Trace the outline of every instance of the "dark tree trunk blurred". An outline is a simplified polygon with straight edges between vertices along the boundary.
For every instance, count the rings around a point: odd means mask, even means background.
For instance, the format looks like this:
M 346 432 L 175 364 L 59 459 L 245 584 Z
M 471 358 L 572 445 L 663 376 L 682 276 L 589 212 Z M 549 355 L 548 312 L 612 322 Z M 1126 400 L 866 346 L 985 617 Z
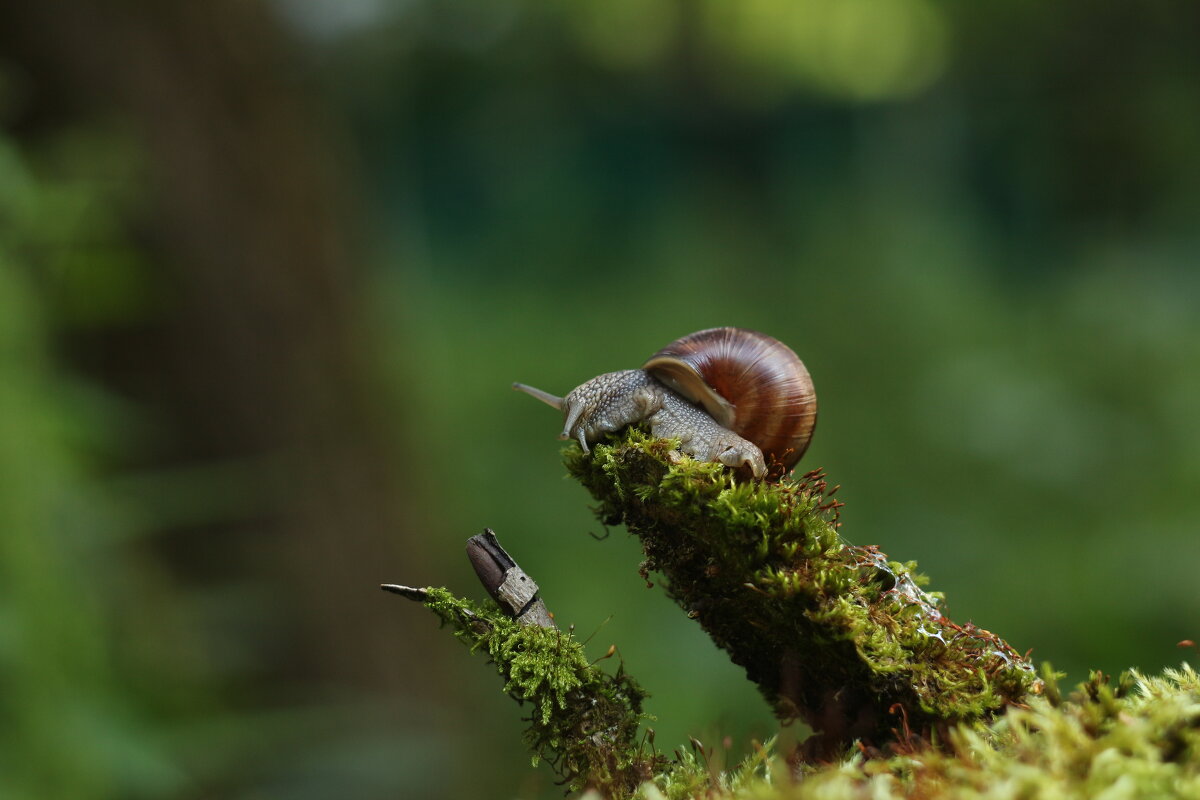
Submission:
M 32 97 L 16 131 L 29 139 L 61 124 L 96 118 L 128 124 L 146 159 L 152 206 L 139 234 L 165 285 L 167 302 L 156 319 L 66 342 L 81 368 L 170 422 L 172 441 L 141 466 L 163 467 L 262 458 L 252 491 L 277 507 L 239 519 L 172 532 L 157 547 L 182 582 L 198 586 L 244 580 L 276 592 L 291 624 L 269 648 L 258 641 L 262 685 L 270 687 L 340 686 L 397 696 L 419 676 L 401 657 L 396 608 L 375 589 L 382 579 L 420 576 L 420 518 L 405 505 L 379 423 L 384 413 L 370 389 L 356 349 L 354 227 L 333 131 L 297 85 L 297 66 L 264 5 L 246 0 L 182 1 L 38 0 L 0 3 L 0 47 L 28 79 Z

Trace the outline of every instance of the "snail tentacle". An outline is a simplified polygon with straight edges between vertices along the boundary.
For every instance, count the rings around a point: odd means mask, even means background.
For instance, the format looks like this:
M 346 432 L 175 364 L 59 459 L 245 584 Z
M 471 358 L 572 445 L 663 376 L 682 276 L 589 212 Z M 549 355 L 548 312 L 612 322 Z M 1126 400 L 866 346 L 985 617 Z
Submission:
M 537 388 L 516 382 L 511 385 L 513 389 L 527 394 L 559 410 L 563 410 L 563 397 L 556 396 Z

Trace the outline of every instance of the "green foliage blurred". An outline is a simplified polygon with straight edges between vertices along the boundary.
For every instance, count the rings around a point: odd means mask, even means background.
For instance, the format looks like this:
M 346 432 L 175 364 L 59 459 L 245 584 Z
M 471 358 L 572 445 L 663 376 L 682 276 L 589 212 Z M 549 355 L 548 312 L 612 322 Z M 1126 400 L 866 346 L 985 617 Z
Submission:
M 97 468 L 103 454 L 112 452 L 126 427 L 123 410 L 98 388 L 81 382 L 55 362 L 51 346 L 64 307 L 49 299 L 65 282 L 56 279 L 77 265 L 89 272 L 119 275 L 120 258 L 91 247 L 98 241 L 113 244 L 108 218 L 94 187 L 37 179 L 9 140 L 0 138 L 0 442 L 0 632 L 0 676 L 5 687 L 0 712 L 5 720 L 0 738 L 5 798 L 147 796 L 174 794 L 182 782 L 180 772 L 164 750 L 162 725 L 173 713 L 202 710 L 190 702 L 192 674 L 161 655 L 180 644 L 173 636 L 170 617 L 178 610 L 169 593 L 157 619 L 130 612 L 165 598 L 158 564 L 132 556 L 122 545 L 145 530 L 145 522 Z M 94 292 L 93 312 L 107 314 L 111 297 L 130 298 L 112 283 Z M 145 683 L 132 692 L 126 681 Z
M 812 370 L 823 411 L 805 466 L 822 466 L 842 488 L 844 537 L 917 562 L 947 596 L 949 609 L 1082 679 L 1087 668 L 1158 670 L 1187 656 L 1175 642 L 1197 636 L 1200 497 L 1200 278 L 1194 269 L 1200 246 L 1200 60 L 1197 6 L 1173 0 L 1135 4 L 829 0 L 546 2 L 506 0 L 274 2 L 272 25 L 291 32 L 290 50 L 245 72 L 247 87 L 302 86 L 321 165 L 349 183 L 339 236 L 359 246 L 353 270 L 329 270 L 330 295 L 350 295 L 348 311 L 314 293 L 313 307 L 345 316 L 350 344 L 338 364 L 368 387 L 379 413 L 360 415 L 369 440 L 383 442 L 395 472 L 379 486 L 404 512 L 385 542 L 359 542 L 305 504 L 358 480 L 353 449 L 316 459 L 287 439 L 227 444 L 217 433 L 237 427 L 225 395 L 253 407 L 262 387 L 241 371 L 214 369 L 215 353 L 256 347 L 253 331 L 285 331 L 278 353 L 302 367 L 325 352 L 280 310 L 309 276 L 264 248 L 221 292 L 262 318 L 259 330 L 219 308 L 188 312 L 187 298 L 211 271 L 199 254 L 225 233 L 187 223 L 225 200 L 180 167 L 210 142 L 238 176 L 255 174 L 235 128 L 184 125 L 170 148 L 155 125 L 173 114 L 47 78 L 66 57 L 31 35 L 17 48 L 0 29 L 0 774 L 0 797 L 384 796 L 559 796 L 546 773 L 527 770 L 517 714 L 495 680 L 410 607 L 369 594 L 378 580 L 473 589 L 461 543 L 487 525 L 541 584 L 549 606 L 601 655 L 612 642 L 650 697 L 660 747 L 730 736 L 739 754 L 775 729 L 756 691 L 675 608 L 637 578 L 638 546 L 619 530 L 604 540 L 581 489 L 564 481 L 554 413 L 507 388 L 516 379 L 560 393 L 599 372 L 632 366 L 674 336 L 725 323 L 760 329 L 791 344 Z M 205 5 L 206 57 L 232 72 L 253 49 L 218 4 Z M 352 413 L 296 388 L 260 411 L 314 425 Z M 313 521 L 316 539 L 274 535 L 268 516 L 292 512 Z M 284 212 L 299 237 L 313 229 L 314 203 Z M 171 87 L 176 102 L 212 113 L 210 94 Z M 237 120 L 278 111 L 238 96 L 229 103 Z M 188 437 L 230 445 L 216 454 L 172 449 Z M 252 231 L 275 209 L 261 207 L 235 217 Z M 162 337 L 163 326 L 190 313 L 188 336 Z M 358 595 L 362 606 L 327 606 L 327 592 Z M 161 246 L 173 235 L 191 243 L 182 256 Z M 393 629 L 358 613 L 376 606 Z M 156 75 L 149 62 L 124 79 Z

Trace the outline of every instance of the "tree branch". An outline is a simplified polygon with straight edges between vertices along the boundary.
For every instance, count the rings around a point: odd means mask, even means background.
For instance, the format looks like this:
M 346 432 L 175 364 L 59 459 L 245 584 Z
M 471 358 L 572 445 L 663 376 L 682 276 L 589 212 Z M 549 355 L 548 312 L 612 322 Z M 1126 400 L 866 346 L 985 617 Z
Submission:
M 984 718 L 1041 690 L 1032 665 L 998 636 L 970 624 L 957 625 L 942 614 L 940 595 L 923 591 L 914 563 L 892 562 L 875 547 L 851 546 L 837 534 L 839 506 L 820 471 L 774 483 L 742 482 L 719 464 L 697 462 L 674 451 L 672 443 L 633 430 L 585 454 L 576 446 L 564 451 L 569 471 L 600 501 L 599 515 L 606 526 L 621 523 L 640 538 L 647 558 L 641 570 L 662 573 L 668 593 L 756 683 L 781 720 L 800 718 L 821 734 L 806 744 L 807 756 L 831 759 L 857 739 L 869 747 L 929 738 L 952 723 Z
M 454 630 L 455 636 L 475 650 L 484 649 L 505 680 L 504 691 L 520 703 L 533 706 L 525 739 L 537 757 L 547 760 L 573 789 L 593 788 L 610 797 L 628 796 L 667 762 L 641 737 L 642 705 L 646 695 L 620 665 L 612 676 L 590 663 L 572 632 L 559 630 L 538 594 L 538 586 L 500 545 L 494 533 L 490 529 L 468 540 L 467 552 L 479 578 L 495 602 L 481 607 L 440 588 L 417 588 L 396 584 L 382 584 L 381 589 L 424 604 Z

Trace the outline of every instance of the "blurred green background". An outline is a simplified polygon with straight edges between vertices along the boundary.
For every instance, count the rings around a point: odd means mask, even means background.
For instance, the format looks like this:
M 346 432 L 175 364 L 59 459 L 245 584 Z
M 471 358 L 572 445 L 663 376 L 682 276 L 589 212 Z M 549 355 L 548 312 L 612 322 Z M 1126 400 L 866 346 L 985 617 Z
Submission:
M 752 687 L 669 601 L 637 578 L 638 546 L 619 529 L 604 539 L 581 488 L 563 479 L 555 413 L 508 388 L 517 379 L 560 393 L 600 372 L 633 366 L 674 336 L 725 323 L 761 329 L 791 344 L 812 369 L 821 403 L 821 424 L 803 467 L 823 466 L 842 488 L 844 537 L 920 563 L 958 621 L 971 620 L 1081 679 L 1089 668 L 1155 670 L 1195 655 L 1175 643 L 1199 636 L 1200 398 L 1200 6 L 1180 0 L 1123 4 L 921 0 L 309 0 L 180 2 L 2 1 L 0 17 L 0 798 L 433 798 L 562 796 L 546 766 L 532 770 L 520 741 L 521 715 L 481 657 L 471 657 L 419 608 L 377 591 L 380 581 L 442 586 L 479 597 L 462 543 L 488 525 L 541 585 L 549 606 L 601 656 L 611 643 L 650 693 L 659 747 L 731 739 L 730 760 L 777 729 Z

